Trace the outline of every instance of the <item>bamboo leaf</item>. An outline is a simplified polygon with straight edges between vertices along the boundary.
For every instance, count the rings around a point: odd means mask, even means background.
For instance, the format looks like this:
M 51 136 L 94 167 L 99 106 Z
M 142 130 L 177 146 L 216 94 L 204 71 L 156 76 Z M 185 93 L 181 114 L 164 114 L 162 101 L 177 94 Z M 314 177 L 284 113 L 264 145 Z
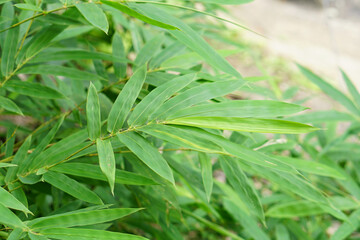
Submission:
M 6 163 L 0 163 L 0 168 L 14 167 L 18 166 L 16 164 Z
M 141 210 L 141 208 L 115 208 L 113 209 L 106 209 L 89 211 L 81 212 L 71 212 L 63 214 L 46 217 L 38 218 L 31 221 L 27 224 L 32 230 L 39 231 L 38 229 L 52 228 L 57 227 L 70 227 L 90 225 L 102 223 L 116 220 Z
M 220 158 L 220 162 L 222 169 L 223 169 L 228 181 L 245 204 L 251 213 L 257 217 L 264 223 L 265 219 L 263 209 L 259 199 L 259 197 L 256 191 L 252 186 L 250 182 L 247 177 L 238 164 L 233 158 L 227 157 Z
M 84 17 L 87 20 L 94 26 L 105 32 L 107 35 L 109 27 L 109 26 L 106 15 L 105 14 L 101 8 L 100 8 L 94 3 L 88 2 L 90 3 L 81 3 L 75 4 L 76 7 L 79 11 Z
M 5 207 L 13 209 L 19 210 L 25 213 L 31 213 L 25 206 L 10 193 L 1 187 L 0 188 L 0 204 Z
M 330 240 L 341 240 L 345 239 L 355 231 L 360 225 L 360 209 L 358 209 L 351 214 L 349 218 L 349 222 L 344 222 L 338 229 L 331 237 Z
M 87 127 L 89 138 L 93 141 L 94 141 L 101 136 L 101 123 L 100 108 L 100 104 L 99 99 L 96 88 L 95 87 L 91 81 L 88 91 L 86 109 L 87 123 Z
M 16 113 L 20 115 L 24 115 L 23 114 L 21 110 L 13 101 L 8 98 L 7 98 L 0 96 L 0 107 L 1 107 L 9 111 Z
M 101 199 L 93 192 L 83 185 L 76 181 L 70 178 L 63 174 L 50 171 L 48 171 L 43 175 L 43 179 L 50 184 L 59 189 L 78 199 L 82 200 L 86 202 L 102 205 L 103 203 Z
M 201 171 L 203 183 L 206 195 L 209 202 L 211 197 L 213 186 L 213 180 L 212 165 L 210 157 L 206 154 L 203 153 L 199 153 L 199 160 L 201 167 Z
M 99 163 L 101 170 L 107 178 L 109 183 L 112 194 L 114 195 L 114 189 L 115 179 L 116 167 L 114 154 L 110 140 L 102 140 L 98 138 L 96 141 L 96 144 L 99 157 Z
M 52 88 L 43 85 L 38 83 L 27 82 L 17 81 L 8 81 L 4 86 L 7 90 L 32 97 L 50 99 L 58 99 L 65 98 L 65 96 L 59 92 Z
M 56 65 L 35 65 L 33 66 L 25 67 L 19 70 L 18 73 L 29 74 L 51 75 L 67 77 L 72 79 L 75 80 L 87 80 L 85 81 L 94 80 L 98 80 L 102 79 L 101 77 L 95 74 L 88 72 L 79 70 L 75 68 L 67 67 Z
M 352 96 L 354 100 L 358 107 L 359 109 L 360 105 L 360 94 L 357 89 L 352 82 L 346 73 L 341 69 L 342 76 L 347 86 L 348 90 Z
M 29 232 L 28 234 L 31 240 L 48 240 L 50 239 L 42 235 L 31 233 Z
M 224 81 L 219 82 L 202 84 L 196 87 L 191 88 L 188 90 L 172 98 L 166 102 L 152 114 L 149 118 L 149 120 L 160 119 L 164 119 L 169 116 L 178 111 L 187 107 L 218 97 L 223 96 L 234 91 L 240 87 L 243 83 L 242 81 L 234 80 Z
M 250 117 L 259 118 L 272 118 L 280 116 L 284 116 L 289 115 L 305 110 L 307 108 L 297 105 L 283 102 L 268 100 L 233 100 L 228 102 L 205 104 L 191 107 L 183 109 L 175 113 L 166 119 L 172 119 L 184 117 L 194 116 L 229 117 L 235 117 L 246 118 Z
M 132 132 L 127 132 L 123 133 L 120 133 L 117 135 L 119 140 L 123 143 L 142 161 L 146 164 L 149 168 L 160 176 L 172 183 L 174 183 L 173 173 L 165 159 L 162 156 L 157 149 L 153 146 L 145 139 L 140 135 L 136 133 Z
M 184 117 L 186 118 L 181 118 L 165 121 L 166 124 L 173 124 L 206 128 L 227 130 L 238 131 L 250 132 L 273 133 L 294 134 L 305 133 L 314 131 L 318 129 L 309 125 L 293 122 L 282 120 L 267 119 L 249 118 L 225 117 Z
M 137 55 L 136 60 L 135 58 L 134 64 L 137 66 L 141 66 L 147 63 L 155 54 L 160 48 L 163 42 L 164 38 L 165 37 L 161 34 L 159 34 L 148 41 L 143 47 Z
M 139 94 L 145 80 L 146 76 L 146 65 L 141 66 L 133 75 L 124 87 L 121 92 L 118 96 L 109 114 L 108 119 L 108 123 L 107 130 L 112 133 L 113 133 L 121 129 L 124 123 L 126 118 L 130 111 L 135 101 Z
M 80 240 L 146 240 L 146 238 L 139 236 L 122 233 L 91 229 L 71 228 L 52 228 L 48 229 L 40 230 L 40 233 L 48 237 L 57 239 L 66 240 L 75 240 L 73 239 Z
M 95 165 L 82 163 L 62 163 L 64 164 L 57 165 L 51 168 L 51 170 L 57 172 L 77 176 L 105 181 L 107 181 L 107 179 L 101 171 L 99 167 Z M 126 171 L 116 169 L 115 174 L 115 183 L 119 184 L 136 185 L 155 185 L 158 184 L 151 179 L 138 174 Z
M 37 11 L 42 12 L 42 9 L 40 7 L 30 4 L 25 3 L 21 3 L 19 4 L 15 4 L 14 6 L 20 9 L 32 11 Z
M 6 225 L 10 226 L 14 228 L 26 228 L 26 225 L 10 210 L 2 204 L 0 202 L 0 214 L 1 218 L 0 219 L 0 223 Z
M 148 119 L 150 115 L 158 109 L 159 109 L 162 104 L 169 98 L 174 94 L 182 89 L 195 80 L 195 74 L 186 74 L 188 75 L 181 76 L 173 79 L 161 85 L 149 93 L 134 109 L 131 115 L 128 120 L 128 124 L 131 126 L 143 125 Z
M 149 24 L 162 28 L 167 29 L 174 30 L 178 29 L 178 28 L 168 24 L 161 21 L 158 21 L 148 17 L 134 10 L 123 4 L 117 2 L 104 0 L 101 0 L 101 2 L 118 10 L 128 15 L 136 18 Z
M 6 77 L 10 75 L 12 72 L 14 68 L 16 51 L 17 51 L 19 35 L 19 28 L 11 28 L 7 33 L 5 39 L 4 45 L 2 49 L 1 62 L 1 69 L 2 75 Z M 13 23 L 15 23 L 16 22 L 16 18 L 15 17 Z
M 360 114 L 360 111 L 349 98 L 340 91 L 335 88 L 327 82 L 317 75 L 312 72 L 308 69 L 300 65 L 298 65 L 299 68 L 303 74 L 304 75 L 312 82 L 318 86 L 324 93 L 328 95 L 336 101 L 340 103 L 345 107 L 351 112 L 358 115 Z
M 112 40 L 112 47 L 113 57 L 116 58 L 125 58 L 126 60 L 126 55 L 124 46 L 123 41 L 121 37 L 118 33 L 115 33 Z M 115 63 L 114 64 L 114 68 L 115 74 L 117 78 L 124 78 L 126 75 L 126 64 L 125 64 L 117 62 Z
M 195 0 L 198 2 L 210 3 L 219 4 L 225 5 L 226 4 L 232 5 L 243 4 L 248 3 L 254 1 L 252 0 Z

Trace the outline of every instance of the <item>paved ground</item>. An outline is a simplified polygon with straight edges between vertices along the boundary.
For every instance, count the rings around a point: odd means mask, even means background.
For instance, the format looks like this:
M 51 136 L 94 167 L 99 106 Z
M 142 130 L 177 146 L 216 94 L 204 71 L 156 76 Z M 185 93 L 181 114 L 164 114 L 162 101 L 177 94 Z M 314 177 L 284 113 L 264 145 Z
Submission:
M 241 22 L 247 26 L 267 36 L 271 40 L 264 40 L 252 34 L 246 34 L 246 36 L 262 42 L 273 54 L 277 54 L 293 60 L 305 65 L 313 69 L 318 73 L 329 78 L 335 84 L 343 88 L 344 86 L 336 67 L 339 65 L 345 70 L 360 89 L 360 13 L 354 8 L 347 8 L 352 11 L 339 11 L 340 8 L 325 8 L 317 7 L 311 4 L 302 4 L 294 3 L 302 1 L 266 0 L 255 0 L 254 2 L 236 7 L 231 9 L 233 15 Z

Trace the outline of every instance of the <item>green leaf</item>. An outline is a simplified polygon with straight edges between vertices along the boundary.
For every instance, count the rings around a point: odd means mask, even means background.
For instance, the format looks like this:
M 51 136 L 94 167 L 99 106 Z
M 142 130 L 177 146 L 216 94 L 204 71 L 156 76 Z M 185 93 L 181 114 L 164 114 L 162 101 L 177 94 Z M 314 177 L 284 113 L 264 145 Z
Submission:
M 2 49 L 1 62 L 1 69 L 2 75 L 6 77 L 10 75 L 13 71 L 15 62 L 15 57 L 17 50 L 19 38 L 19 29 L 18 27 L 8 30 L 5 39 L 4 45 Z M 16 21 L 16 17 L 13 22 L 14 24 Z
M 75 4 L 76 7 L 85 18 L 87 20 L 94 26 L 98 28 L 106 33 L 108 32 L 109 25 L 105 14 L 101 8 L 100 8 L 94 3 L 88 2 L 90 3 L 81 3 Z
M 227 5 L 225 4 L 232 5 L 243 4 L 248 3 L 254 1 L 252 0 L 196 0 L 196 2 L 212 3 L 216 4 Z
M 30 4 L 25 3 L 21 3 L 19 4 L 15 4 L 14 6 L 20 9 L 32 11 L 37 11 L 41 12 L 43 11 L 40 7 Z
M 211 197 L 213 186 L 213 179 L 212 166 L 211 159 L 207 154 L 203 153 L 198 153 L 199 155 L 199 160 L 201 167 L 201 173 L 204 187 L 205 191 L 208 200 L 209 202 Z
M 102 79 L 101 77 L 95 74 L 88 72 L 79 70 L 75 68 L 61 66 L 59 65 L 35 65 L 33 66 L 25 67 L 19 70 L 18 73 L 29 74 L 51 75 L 67 77 L 74 80 L 82 80 L 86 81 L 93 80 L 98 80 Z
M 360 209 L 358 209 L 351 214 L 349 218 L 349 222 L 344 222 L 331 237 L 330 240 L 341 240 L 345 239 L 349 236 L 355 231 L 357 230 L 360 225 Z
M 6 207 L 0 203 L 0 214 L 1 218 L 0 219 L 0 223 L 6 225 L 10 226 L 14 228 L 18 227 L 19 228 L 26 228 L 26 225 L 10 210 Z
M 160 119 L 164 119 L 169 116 L 178 111 L 185 108 L 214 98 L 223 96 L 236 90 L 244 83 L 242 81 L 234 80 L 229 81 L 223 81 L 219 82 L 202 84 L 196 87 L 194 87 L 172 98 L 166 102 L 152 114 L 149 118 L 149 120 Z
M 340 91 L 335 88 L 317 75 L 312 72 L 308 69 L 300 65 L 298 65 L 299 68 L 303 74 L 304 75 L 312 82 L 318 86 L 321 90 L 332 98 L 340 103 L 345 107 L 351 112 L 355 114 L 360 115 L 360 111 L 349 98 Z
M 238 162 L 232 158 L 228 157 L 221 157 L 220 160 L 221 168 L 223 169 L 226 176 L 227 180 L 231 185 L 242 200 L 245 204 L 251 213 L 260 219 L 264 223 L 265 220 L 262 206 L 260 202 L 259 197 L 256 191 L 251 184 L 249 180 L 238 164 Z
M 115 208 L 113 209 L 106 209 L 89 211 L 79 212 L 70 212 L 63 214 L 59 215 L 55 215 L 47 217 L 38 218 L 31 221 L 27 224 L 32 230 L 39 231 L 38 229 L 50 228 L 59 227 L 69 227 L 90 225 L 103 223 L 106 222 L 113 221 L 134 213 L 142 209 L 140 208 Z
M 318 129 L 309 125 L 293 122 L 282 120 L 267 119 L 249 118 L 225 117 L 184 117 L 186 118 L 181 118 L 170 120 L 165 121 L 165 124 L 173 124 L 206 128 L 227 130 L 238 131 L 250 132 L 271 133 L 295 134 L 312 132 Z
M 103 203 L 101 199 L 92 191 L 88 189 L 88 188 L 76 181 L 70 178 L 63 174 L 50 171 L 48 171 L 43 175 L 43 179 L 50 184 L 55 187 L 61 190 L 78 199 L 82 200 L 86 202 L 102 205 Z
M 120 142 L 124 143 L 136 156 L 152 170 L 160 176 L 174 184 L 174 179 L 172 171 L 166 161 L 155 147 L 151 145 L 148 141 L 138 134 L 133 132 L 126 132 L 117 134 L 118 138 L 119 138 Z
M 276 155 L 272 156 L 301 171 L 302 171 L 322 176 L 326 176 L 341 179 L 346 179 L 346 176 L 345 176 L 340 172 L 330 166 L 323 164 L 318 162 L 301 159 L 282 156 L 274 156 Z
M 25 213 L 31 213 L 25 206 L 10 193 L 1 187 L 0 188 L 0 204 L 5 207 L 22 211 Z
M 62 163 L 64 164 L 57 165 L 51 168 L 52 171 L 54 171 L 66 174 L 82 177 L 100 180 L 103 181 L 107 181 L 107 179 L 101 171 L 99 167 L 95 165 L 82 163 Z M 126 171 L 116 169 L 115 174 L 115 183 L 119 184 L 136 185 L 155 185 L 158 184 L 151 179 L 138 174 Z
M 0 96 L 0 107 L 1 107 L 9 111 L 16 113 L 20 115 L 23 115 L 22 111 L 20 109 L 13 101 L 8 98 L 7 98 Z
M 88 91 L 86 107 L 87 124 L 87 128 L 89 137 L 92 141 L 94 141 L 101 136 L 101 123 L 100 108 L 100 104 L 99 99 L 96 88 L 95 87 L 91 81 Z
M 66 97 L 59 92 L 52 88 L 43 85 L 38 83 L 27 82 L 17 81 L 8 81 L 4 86 L 7 90 L 32 97 L 50 99 L 59 99 L 64 98 Z
M 66 48 L 55 51 L 46 51 L 40 53 L 29 62 L 32 63 L 46 62 L 53 61 L 61 61 L 78 60 L 95 59 L 109 61 L 117 63 L 123 63 L 132 62 L 124 57 L 126 56 L 113 56 L 109 54 L 97 52 L 93 52 L 82 50 L 77 49 L 71 50 L 66 50 Z
M 108 123 L 107 130 L 112 133 L 113 133 L 121 129 L 135 101 L 139 94 L 145 80 L 147 71 L 145 64 L 137 70 L 126 84 L 118 96 L 109 114 L 108 119 Z
M 47 146 L 55 136 L 55 135 L 64 121 L 64 116 L 59 119 L 59 120 L 49 132 L 41 141 L 36 147 L 34 151 L 24 159 L 20 160 L 19 164 L 19 170 L 18 174 L 22 177 L 26 177 L 27 173 L 26 172 L 27 170 L 32 169 L 33 166 L 37 164 L 37 159 L 36 159 Z
M 128 120 L 128 124 L 131 126 L 143 125 L 148 119 L 150 115 L 158 109 L 159 109 L 162 104 L 169 98 L 177 92 L 179 91 L 195 80 L 195 74 L 186 74 L 188 75 L 181 76 L 173 79 L 161 85 L 149 93 L 134 109 L 131 115 Z
M 104 140 L 97 138 L 96 143 L 99 159 L 99 163 L 101 170 L 107 178 L 109 183 L 112 194 L 114 195 L 115 176 L 116 170 L 115 158 L 110 139 L 106 140 Z
M 50 239 L 42 235 L 31 233 L 29 232 L 28 234 L 31 240 L 48 240 Z
M 115 33 L 112 40 L 112 49 L 113 57 L 116 58 L 125 58 L 126 60 L 126 55 L 124 46 L 123 41 L 121 37 L 118 33 Z M 124 78 L 126 75 L 127 68 L 126 64 L 125 64 L 117 62 L 115 63 L 114 64 L 114 68 L 115 76 L 118 78 Z
M 0 168 L 14 167 L 18 166 L 16 164 L 6 163 L 0 163 Z
M 341 69 L 342 76 L 346 84 L 349 91 L 358 107 L 359 109 L 360 105 L 360 94 L 357 89 L 352 82 L 346 73 Z
M 208 63 L 213 67 L 231 75 L 235 77 L 243 82 L 242 77 L 238 71 L 227 61 L 220 55 L 194 30 L 189 26 L 174 16 L 161 9 L 155 7 L 148 4 L 135 4 L 136 8 L 139 9 L 147 15 L 159 21 L 166 22 L 173 25 L 182 31 L 173 30 L 169 30 L 169 33 L 173 35 L 177 39 L 199 55 Z
M 50 229 L 45 229 L 40 231 L 40 233 L 51 238 L 59 239 L 64 240 L 75 240 L 73 239 L 80 240 L 144 240 L 148 239 L 140 236 L 139 236 L 122 233 L 91 229 L 71 228 L 52 228 Z
M 9 235 L 7 239 L 8 240 L 17 240 L 21 239 L 22 233 L 23 235 L 23 230 L 20 228 L 15 228 Z
M 154 37 L 147 42 L 146 43 L 140 51 L 136 57 L 134 64 L 137 66 L 141 66 L 147 63 L 155 54 L 160 48 L 163 42 L 164 38 L 165 37 L 161 34 L 158 34 L 158 35 Z
M 178 29 L 178 28 L 160 21 L 155 20 L 144 15 L 132 9 L 127 6 L 117 2 L 104 0 L 101 0 L 101 2 L 118 10 L 128 15 L 136 18 L 149 24 L 162 28 L 167 29 L 174 30 Z
M 224 207 L 230 215 L 234 217 L 235 220 L 241 224 L 248 235 L 254 238 L 254 240 L 268 240 L 270 239 L 263 229 L 260 228 L 256 220 L 254 219 L 243 211 L 241 209 L 236 202 L 232 199 L 225 198 L 224 201 Z
M 226 102 L 206 104 L 196 106 L 180 110 L 167 118 L 167 119 L 171 119 L 183 117 L 196 116 L 226 117 L 237 117 L 246 118 L 250 117 L 259 118 L 271 118 L 281 116 L 290 115 L 304 110 L 307 108 L 297 105 L 283 102 L 268 100 L 234 100 Z

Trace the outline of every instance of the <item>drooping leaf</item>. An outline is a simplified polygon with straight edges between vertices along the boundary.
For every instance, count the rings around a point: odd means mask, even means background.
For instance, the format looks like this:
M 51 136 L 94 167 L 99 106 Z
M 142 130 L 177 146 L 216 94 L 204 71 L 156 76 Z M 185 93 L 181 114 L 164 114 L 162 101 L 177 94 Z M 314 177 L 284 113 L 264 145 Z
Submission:
M 2 75 L 6 77 L 10 75 L 12 72 L 14 68 L 15 60 L 15 56 L 17 51 L 19 38 L 19 28 L 13 28 L 9 30 L 8 29 L 6 36 L 3 48 L 2 47 L 1 64 L 1 69 Z M 14 23 L 18 20 L 15 18 L 13 22 Z
M 207 155 L 204 153 L 199 153 L 199 160 L 201 167 L 201 171 L 204 188 L 207 196 L 208 201 L 210 201 L 210 198 L 212 193 L 213 185 L 213 180 L 212 167 L 211 158 Z
M 317 128 L 304 124 L 282 120 L 269 119 L 249 118 L 225 117 L 186 117 L 170 120 L 165 121 L 166 124 L 173 124 L 206 128 L 227 130 L 238 131 L 250 132 L 273 133 L 296 134 L 302 133 L 306 133 L 311 132 L 317 130 Z
M 50 99 L 58 99 L 65 98 L 65 96 L 59 92 L 52 88 L 42 85 L 43 84 L 28 82 L 16 81 L 12 80 L 14 81 L 8 81 L 4 86 L 7 90 L 32 97 Z
M 347 86 L 348 90 L 352 96 L 354 100 L 358 107 L 359 109 L 360 107 L 360 94 L 355 86 L 346 73 L 341 69 L 342 76 Z
M 67 227 L 82 226 L 102 223 L 116 220 L 118 219 L 134 213 L 140 210 L 140 208 L 116 208 L 112 209 L 106 209 L 89 211 L 79 212 L 71 212 L 63 214 L 46 217 L 38 218 L 29 222 L 27 225 L 32 229 L 36 231 L 40 229 L 59 227 Z
M 55 172 L 49 171 L 43 175 L 43 179 L 50 184 L 55 187 L 61 190 L 78 199 L 91 203 L 102 205 L 103 203 L 101 199 L 92 191 L 83 185 L 76 181 L 63 174 Z
M 106 177 L 101 171 L 101 170 L 98 166 L 89 164 L 81 163 L 62 163 L 64 164 L 57 165 L 51 168 L 52 171 L 54 171 L 66 174 L 99 180 L 104 181 L 108 181 Z M 151 179 L 135 173 L 130 172 L 116 169 L 115 174 L 115 183 L 121 184 L 134 185 L 155 185 L 158 184 Z
M 99 163 L 101 170 L 107 178 L 107 179 L 109 183 L 112 194 L 114 195 L 114 191 L 116 167 L 114 154 L 112 146 L 110 140 L 104 140 L 97 138 L 96 143 L 99 159 Z
M 118 10 L 128 15 L 136 18 L 149 24 L 162 28 L 167 29 L 174 30 L 178 29 L 178 28 L 168 24 L 164 22 L 155 20 L 144 15 L 134 10 L 123 4 L 116 2 L 112 1 L 102 0 L 101 2 Z
M 1 215 L 0 222 L 2 224 L 7 225 L 14 228 L 18 227 L 19 228 L 26 228 L 26 225 L 10 210 L 2 204 L 0 202 L 0 217 Z
M 100 104 L 99 99 L 96 88 L 95 87 L 91 82 L 88 91 L 86 109 L 87 123 L 87 127 L 89 138 L 93 141 L 100 137 L 101 133 L 101 123 L 100 108 Z
M 155 147 L 151 145 L 148 141 L 138 134 L 133 132 L 124 132 L 117 135 L 120 141 L 126 145 L 136 156 L 138 156 L 141 161 L 146 164 L 149 168 L 160 176 L 172 183 L 174 183 L 173 173 L 166 161 Z
M 125 48 L 124 47 L 123 40 L 119 34 L 117 33 L 115 33 L 112 40 L 112 49 L 113 57 L 116 58 L 126 58 Z M 114 64 L 114 71 L 117 78 L 124 78 L 126 75 L 126 64 L 117 62 L 115 63 Z
M 265 220 L 263 209 L 258 195 L 256 191 L 253 187 L 245 174 L 238 164 L 237 161 L 232 158 L 228 157 L 221 157 L 220 162 L 221 166 L 225 173 L 227 179 L 236 192 L 238 194 L 249 210 L 249 211 L 257 217 L 264 223 Z
M 40 233 L 48 237 L 53 238 L 64 240 L 75 240 L 73 239 L 82 240 L 146 240 L 146 238 L 139 236 L 129 234 L 99 230 L 90 229 L 72 228 L 51 228 L 49 229 L 45 229 L 40 231 Z
M 109 132 L 113 133 L 121 129 L 124 123 L 126 118 L 130 111 L 135 101 L 139 94 L 146 77 L 146 65 L 141 66 L 133 75 L 124 87 L 118 96 L 109 114 L 108 119 L 108 124 L 107 129 Z
M 23 114 L 21 110 L 13 101 L 8 98 L 7 98 L 0 96 L 0 107 L 1 107 L 9 111 L 16 113 L 20 115 L 24 115 Z
M 90 2 L 88 3 L 79 3 L 75 4 L 76 7 L 85 18 L 87 20 L 94 26 L 98 28 L 106 33 L 108 33 L 109 26 L 106 15 L 105 14 L 102 9 L 98 7 L 95 3 Z
M 164 102 L 174 94 L 192 82 L 195 78 L 195 74 L 190 74 L 175 78 L 161 85 L 149 93 L 134 109 L 131 115 L 128 120 L 128 124 L 131 126 L 143 125 L 147 121 L 151 114 L 157 110 Z
M 25 213 L 31 213 L 25 206 L 10 193 L 1 187 L 0 188 L 0 205 L 4 206 L 5 207 L 22 211 Z

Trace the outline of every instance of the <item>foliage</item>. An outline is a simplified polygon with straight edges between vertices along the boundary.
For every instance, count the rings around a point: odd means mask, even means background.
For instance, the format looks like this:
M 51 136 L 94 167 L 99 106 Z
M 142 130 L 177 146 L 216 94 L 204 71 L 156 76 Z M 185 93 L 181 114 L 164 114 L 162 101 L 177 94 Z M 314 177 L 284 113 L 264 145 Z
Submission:
M 357 183 L 359 176 L 357 169 L 358 144 L 350 140 L 359 136 L 360 95 L 344 73 L 345 80 L 353 99 L 348 97 L 305 68 L 299 67 L 305 75 L 350 112 L 308 113 L 290 116 L 307 109 L 301 105 L 278 101 L 275 94 L 272 100 L 231 100 L 227 94 L 241 95 L 242 91 L 252 89 L 265 96 L 269 92 L 258 86 L 256 81 L 267 77 L 244 77 L 224 58 L 240 51 L 239 46 L 218 34 L 220 29 L 224 29 L 224 21 L 232 22 L 216 16 L 216 11 L 227 11 L 222 5 L 246 3 L 250 0 L 203 0 L 179 2 L 173 1 L 119 1 L 83 2 L 48 0 L 19 3 L 3 0 L 1 4 L 0 33 L 1 61 L 0 105 L 2 115 L 11 120 L 1 120 L 0 124 L 7 129 L 1 145 L 0 176 L 0 237 L 6 239 L 223 239 L 327 239 L 326 229 L 336 220 L 344 222 L 332 239 L 344 239 L 359 226 L 358 213 L 360 190 Z M 235 49 L 213 49 L 203 37 L 234 45 Z M 337 121 L 351 122 L 351 126 L 339 137 L 336 132 Z M 15 124 L 11 121 L 17 114 L 22 120 L 31 119 L 30 123 Z M 203 6 L 204 11 L 196 9 L 194 1 Z M 212 23 L 206 18 L 216 18 L 218 22 Z M 295 134 L 310 133 L 304 137 Z M 294 91 L 287 93 L 291 98 Z

